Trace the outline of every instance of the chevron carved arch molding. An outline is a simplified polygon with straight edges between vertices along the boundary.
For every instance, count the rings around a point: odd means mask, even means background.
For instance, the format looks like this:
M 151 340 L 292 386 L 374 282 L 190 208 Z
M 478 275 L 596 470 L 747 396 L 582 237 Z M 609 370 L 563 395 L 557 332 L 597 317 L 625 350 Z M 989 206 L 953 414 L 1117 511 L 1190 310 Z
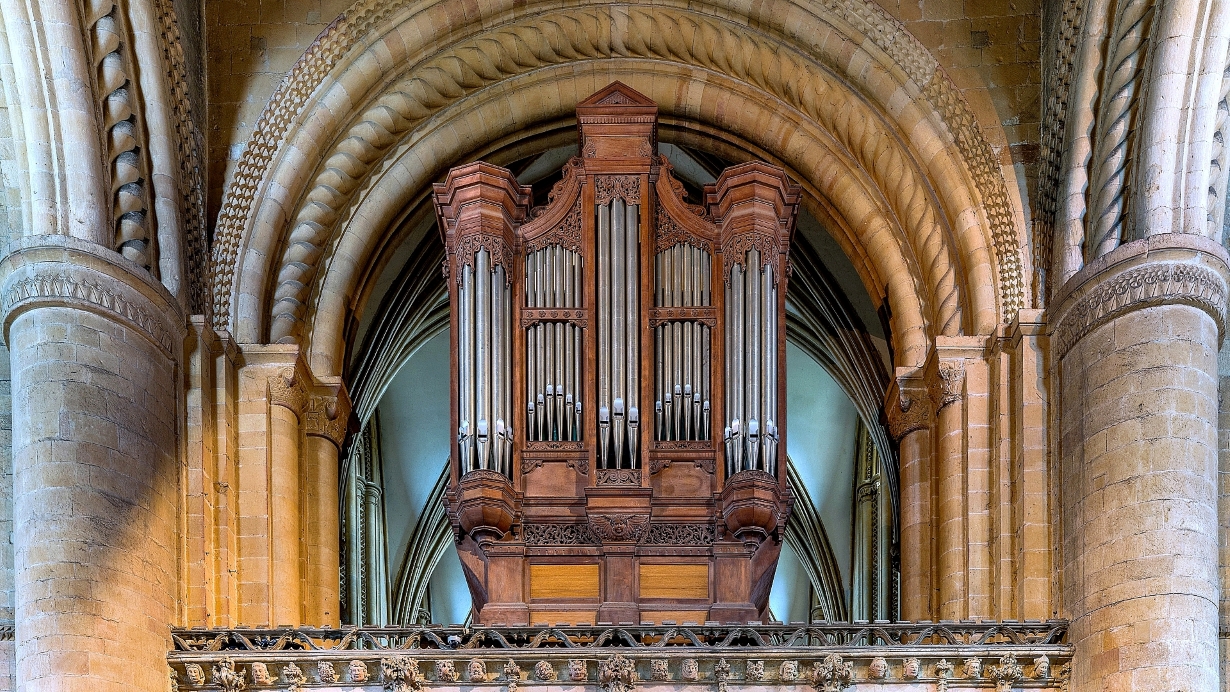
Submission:
M 300 341 L 307 306 L 344 224 L 356 219 L 355 207 L 397 150 L 422 141 L 424 128 L 449 110 L 502 83 L 557 66 L 617 58 L 645 61 L 649 76 L 665 69 L 704 71 L 771 100 L 808 122 L 854 182 L 865 188 L 865 202 L 889 226 L 920 287 L 919 321 L 928 335 L 988 331 L 1024 305 L 1022 243 L 999 168 L 967 107 L 927 52 L 873 4 L 829 2 L 819 16 L 786 1 L 755 17 L 757 30 L 718 16 L 720 6 L 702 6 L 711 13 L 668 6 L 595 6 L 524 13 L 501 24 L 498 15 L 435 34 L 458 39 L 445 48 L 409 40 L 414 22 L 446 22 L 435 5 L 413 11 L 395 6 L 356 5 L 326 31 L 291 72 L 262 117 L 227 194 L 215 242 L 214 294 L 216 323 L 247 341 Z M 578 100 L 577 84 L 562 83 L 545 110 L 560 110 L 560 100 Z M 677 115 L 705 120 L 682 95 L 675 95 Z M 884 266 L 874 293 L 890 293 Z M 318 159 L 326 163 L 315 171 L 303 165 Z M 366 35 L 379 27 L 388 30 L 377 39 Z M 351 94 L 373 94 L 360 105 Z M 772 152 L 783 144 L 759 142 Z M 412 78 L 396 78 L 393 65 Z M 358 114 L 343 122 L 339 113 Z

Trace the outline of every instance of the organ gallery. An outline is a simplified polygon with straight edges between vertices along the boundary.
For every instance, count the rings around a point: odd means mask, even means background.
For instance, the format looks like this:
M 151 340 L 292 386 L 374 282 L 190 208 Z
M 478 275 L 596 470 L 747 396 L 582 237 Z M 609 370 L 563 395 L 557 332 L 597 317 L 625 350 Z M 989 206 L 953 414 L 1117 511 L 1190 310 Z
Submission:
M 698 200 L 688 200 L 657 147 L 657 106 L 617 81 L 577 105 L 580 150 L 541 207 L 508 170 L 480 162 L 454 168 L 435 189 L 436 210 L 445 245 L 452 332 L 452 473 L 447 508 L 480 623 L 694 621 L 744 622 L 763 618 L 792 500 L 785 474 L 785 302 L 790 244 L 801 193 L 781 169 L 756 161 L 727 168 Z

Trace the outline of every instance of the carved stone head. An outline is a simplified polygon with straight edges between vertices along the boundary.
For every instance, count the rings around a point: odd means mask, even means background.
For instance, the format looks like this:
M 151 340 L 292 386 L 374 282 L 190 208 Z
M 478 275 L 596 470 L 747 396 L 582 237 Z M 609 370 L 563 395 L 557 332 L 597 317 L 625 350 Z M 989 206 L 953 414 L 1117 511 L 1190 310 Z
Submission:
M 681 676 L 684 681 L 695 681 L 699 680 L 699 666 L 697 660 L 689 658 L 682 661 L 681 668 Z
M 339 682 L 332 662 L 326 661 L 322 661 L 317 663 L 317 675 L 319 682 L 326 684 Z
M 903 661 L 903 678 L 907 680 L 913 680 L 918 678 L 921 668 L 921 664 L 919 658 L 908 658 Z
M 779 667 L 779 676 L 782 681 L 787 682 L 797 681 L 799 676 L 798 661 L 788 660 L 782 662 Z
M 982 676 L 982 663 L 980 659 L 975 657 L 966 658 L 963 663 L 963 670 L 965 677 L 972 679 L 976 679 Z
M 254 685 L 269 685 L 273 683 L 267 667 L 267 664 L 263 662 L 250 663 L 251 678 Z
M 765 673 L 764 660 L 750 660 L 746 662 L 745 673 L 745 679 L 748 681 L 760 681 L 764 679 Z
M 1049 658 L 1045 655 L 1040 655 L 1034 659 L 1034 670 L 1033 677 L 1037 679 L 1047 679 L 1050 675 L 1050 663 Z
M 536 663 L 534 667 L 534 674 L 536 679 L 540 681 L 555 681 L 557 678 L 557 674 L 551 663 L 542 659 Z
M 435 672 L 437 680 L 441 682 L 457 682 L 457 674 L 453 660 L 439 660 L 435 662 Z
M 888 664 L 884 657 L 875 657 L 871 662 L 869 666 L 869 674 L 872 679 L 883 679 L 887 676 L 888 670 Z
M 185 673 L 188 680 L 193 686 L 201 686 L 205 684 L 206 680 L 205 674 L 201 666 L 195 663 L 188 663 L 185 667 Z
M 651 662 L 651 679 L 657 681 L 664 681 L 670 679 L 668 664 L 668 659 L 653 659 Z
M 366 664 L 358 660 L 352 660 L 349 664 L 347 670 L 349 681 L 359 683 L 367 681 L 369 676 Z
M 586 661 L 579 659 L 570 659 L 568 662 L 568 675 L 570 680 L 578 682 L 587 680 L 588 676 L 588 671 Z
M 467 680 L 470 682 L 485 682 L 487 677 L 486 665 L 480 660 L 476 658 L 470 660 L 467 666 Z

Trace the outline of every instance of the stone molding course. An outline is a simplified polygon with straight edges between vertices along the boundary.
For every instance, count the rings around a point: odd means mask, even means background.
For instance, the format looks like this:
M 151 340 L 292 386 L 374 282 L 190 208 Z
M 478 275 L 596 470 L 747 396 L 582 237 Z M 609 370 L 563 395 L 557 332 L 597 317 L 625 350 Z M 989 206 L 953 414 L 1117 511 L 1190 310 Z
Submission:
M 1146 307 L 1171 304 L 1188 305 L 1206 312 L 1217 324 L 1219 345 L 1225 334 L 1227 294 L 1230 290 L 1230 258 L 1221 246 L 1207 239 L 1187 234 L 1161 234 L 1123 245 L 1092 262 L 1074 276 L 1063 288 L 1051 315 L 1053 354 L 1060 359 L 1082 338 L 1098 327 L 1118 317 Z
M 10 254 L 0 261 L 0 312 L 3 316 L 3 332 L 6 342 L 12 322 L 25 311 L 42 307 L 75 307 L 117 320 L 134 329 L 148 339 L 170 358 L 178 361 L 186 331 L 186 322 L 178 303 L 170 293 L 141 267 L 103 247 L 69 236 L 27 236 Z

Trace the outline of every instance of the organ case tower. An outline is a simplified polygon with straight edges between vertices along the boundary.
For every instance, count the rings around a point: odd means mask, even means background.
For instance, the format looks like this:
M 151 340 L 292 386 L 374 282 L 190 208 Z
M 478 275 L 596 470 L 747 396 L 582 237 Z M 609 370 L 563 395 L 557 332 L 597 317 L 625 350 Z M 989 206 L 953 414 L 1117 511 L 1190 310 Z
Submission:
M 779 168 L 757 161 L 727 168 L 696 206 L 689 203 L 666 158 L 657 154 L 657 105 L 625 85 L 614 83 L 578 104 L 580 156 L 570 160 L 544 206 L 531 208 L 532 194 L 508 170 L 480 162 L 453 169 L 435 189 L 435 205 L 447 253 L 452 336 L 451 481 L 446 502 L 479 623 L 494 624 L 696 621 L 744 622 L 763 619 L 792 499 L 785 478 L 785 307 L 788 255 L 800 193 Z

